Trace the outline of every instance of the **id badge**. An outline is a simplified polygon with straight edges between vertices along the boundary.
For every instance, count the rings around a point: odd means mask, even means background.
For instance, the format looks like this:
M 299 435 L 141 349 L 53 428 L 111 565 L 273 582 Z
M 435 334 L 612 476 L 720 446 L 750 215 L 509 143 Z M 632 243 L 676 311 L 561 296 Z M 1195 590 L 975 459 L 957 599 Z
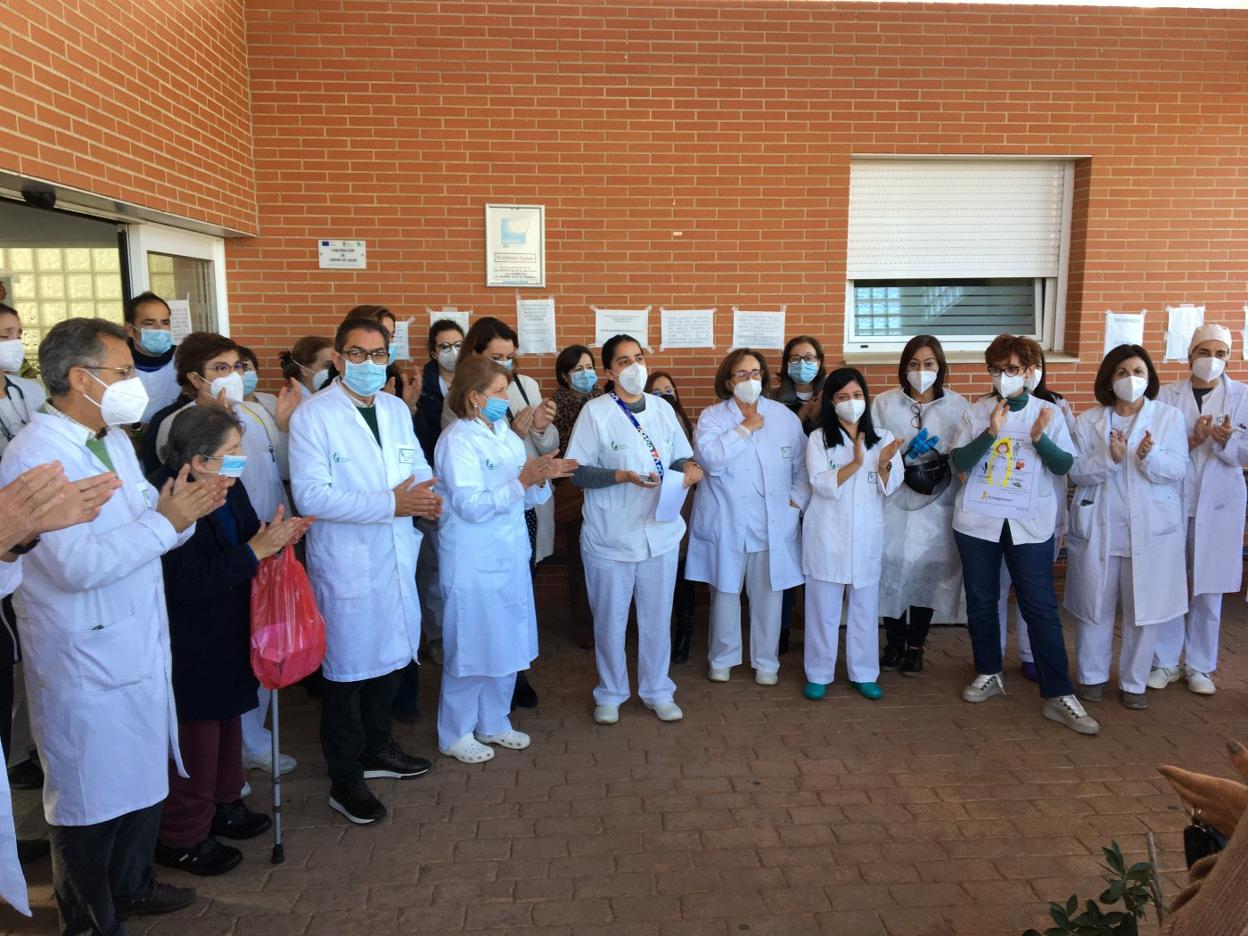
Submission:
M 156 493 L 151 484 L 146 481 L 141 481 L 138 485 L 138 490 L 147 509 L 154 510 L 157 503 L 157 498 Z
M 410 466 L 415 464 L 416 458 L 415 454 L 416 450 L 411 446 L 399 446 L 397 450 L 399 464 Z
M 869 484 L 876 485 L 877 483 L 877 472 L 873 471 L 868 471 L 867 478 Z

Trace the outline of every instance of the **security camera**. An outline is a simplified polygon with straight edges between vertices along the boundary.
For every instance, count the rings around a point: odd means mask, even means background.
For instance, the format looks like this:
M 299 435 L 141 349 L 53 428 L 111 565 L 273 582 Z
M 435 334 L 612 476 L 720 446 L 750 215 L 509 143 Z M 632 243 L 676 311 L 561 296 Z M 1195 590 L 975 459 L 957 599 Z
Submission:
M 57 199 L 55 190 L 49 186 L 29 185 L 22 189 L 22 197 L 27 204 L 38 209 L 51 209 L 55 207 Z

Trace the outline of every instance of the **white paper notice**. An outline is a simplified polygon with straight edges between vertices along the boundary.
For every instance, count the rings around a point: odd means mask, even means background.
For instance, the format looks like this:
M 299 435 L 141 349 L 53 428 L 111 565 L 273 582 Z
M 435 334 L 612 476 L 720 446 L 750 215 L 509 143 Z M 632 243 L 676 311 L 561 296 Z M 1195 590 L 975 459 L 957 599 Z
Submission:
M 637 340 L 645 350 L 649 350 L 648 330 L 649 312 L 652 307 L 648 306 L 640 310 L 616 310 L 591 307 L 595 314 L 595 334 L 594 345 L 600 347 L 608 340 L 616 335 L 627 334 Z
M 366 242 L 362 240 L 319 240 L 318 245 L 318 264 L 320 269 L 366 269 Z
M 716 309 L 673 310 L 660 307 L 661 319 L 661 331 L 660 350 L 666 350 L 670 348 L 714 348 L 714 316 Z
M 557 352 L 557 346 L 555 316 L 555 301 L 553 297 L 542 299 L 522 299 L 517 297 L 516 301 L 518 334 L 519 341 L 518 354 L 553 354 Z
M 1168 325 L 1165 337 L 1165 348 L 1164 361 L 1186 361 L 1188 357 L 1188 349 L 1192 335 L 1197 327 L 1204 323 L 1205 306 L 1183 305 L 1174 307 L 1167 307 Z
M 171 299 L 167 301 L 170 313 L 172 339 L 174 344 L 178 344 L 193 331 L 189 298 L 185 299 Z
M 410 320 L 405 321 L 396 321 L 395 332 L 392 340 L 396 346 L 396 360 L 411 360 L 410 347 Z
M 440 311 L 426 306 L 431 326 L 434 322 L 444 319 L 453 321 L 460 325 L 465 334 L 468 330 L 470 317 L 473 309 L 465 309 L 461 310 L 454 306 L 443 306 Z
M 745 311 L 733 306 L 733 329 L 732 348 L 748 347 L 754 349 L 783 349 L 785 342 L 785 306 L 777 312 Z
M 684 476 L 682 472 L 669 469 L 664 472 L 660 487 L 660 494 L 655 515 L 655 521 L 669 522 L 679 519 L 681 514 L 681 509 L 690 489 L 684 485 Z
M 1144 325 L 1147 309 L 1137 313 L 1117 313 L 1110 311 L 1106 311 L 1106 329 L 1103 356 L 1114 348 L 1124 344 L 1143 345 Z
M 1248 304 L 1245 304 L 1244 309 L 1245 316 L 1244 321 L 1244 328 L 1241 332 L 1241 351 L 1243 360 L 1248 361 Z

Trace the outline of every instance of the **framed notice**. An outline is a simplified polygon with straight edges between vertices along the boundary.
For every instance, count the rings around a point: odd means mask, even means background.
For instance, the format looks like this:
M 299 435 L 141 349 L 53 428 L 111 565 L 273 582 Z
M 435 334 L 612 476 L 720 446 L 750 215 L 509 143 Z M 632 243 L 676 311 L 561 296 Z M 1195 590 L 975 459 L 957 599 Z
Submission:
M 544 287 L 546 283 L 545 256 L 544 205 L 515 205 L 485 204 L 486 285 L 490 287 Z

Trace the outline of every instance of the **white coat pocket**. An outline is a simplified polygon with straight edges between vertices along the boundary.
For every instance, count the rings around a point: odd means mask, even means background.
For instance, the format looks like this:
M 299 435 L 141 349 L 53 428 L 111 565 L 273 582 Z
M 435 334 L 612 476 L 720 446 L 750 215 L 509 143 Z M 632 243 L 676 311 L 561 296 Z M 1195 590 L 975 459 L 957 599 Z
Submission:
M 132 616 L 107 624 L 103 624 L 75 634 L 73 649 L 79 684 L 85 691 L 107 691 L 140 682 L 150 673 L 158 657 L 151 628 L 139 623 L 136 617 Z

